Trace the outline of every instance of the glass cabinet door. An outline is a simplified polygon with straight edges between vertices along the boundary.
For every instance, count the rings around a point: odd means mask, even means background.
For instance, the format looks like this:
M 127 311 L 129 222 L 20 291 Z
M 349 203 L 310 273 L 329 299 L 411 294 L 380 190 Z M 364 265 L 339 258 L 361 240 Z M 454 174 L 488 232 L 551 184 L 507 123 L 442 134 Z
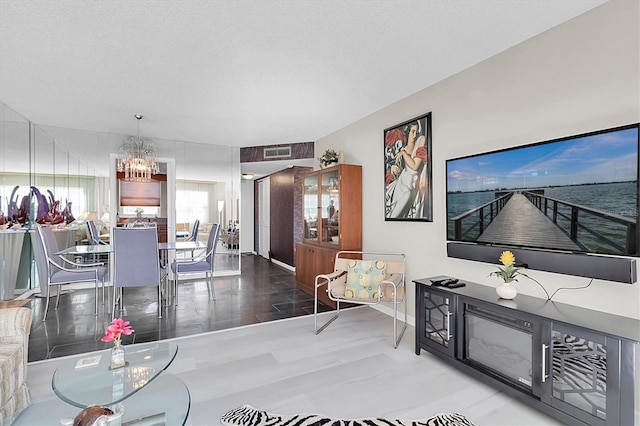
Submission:
M 609 386 L 617 387 L 617 380 L 607 381 L 607 371 L 616 371 L 615 363 L 618 358 L 619 341 L 590 331 L 562 324 L 553 323 L 551 330 L 551 364 L 543 374 L 550 375 L 552 387 L 551 392 L 551 405 L 560 408 L 564 411 L 590 424 L 596 424 L 600 421 L 610 424 L 620 424 L 618 417 L 619 407 L 615 406 L 615 397 L 612 401 L 607 398 Z M 621 392 L 617 389 L 613 389 L 617 395 Z
M 432 347 L 453 356 L 454 352 L 453 335 L 455 327 L 452 302 L 448 295 L 444 293 L 424 289 L 423 300 L 421 301 L 423 305 L 421 308 L 424 313 L 424 323 L 420 324 L 423 334 L 420 338 L 423 342 Z
M 303 238 L 307 240 L 317 240 L 318 232 L 318 174 L 312 174 L 304 178 L 303 191 L 303 213 L 304 217 Z
M 319 199 L 321 210 L 320 234 L 322 242 L 338 245 L 339 241 L 339 219 L 340 203 L 339 178 L 338 169 L 326 172 L 321 175 L 321 191 Z

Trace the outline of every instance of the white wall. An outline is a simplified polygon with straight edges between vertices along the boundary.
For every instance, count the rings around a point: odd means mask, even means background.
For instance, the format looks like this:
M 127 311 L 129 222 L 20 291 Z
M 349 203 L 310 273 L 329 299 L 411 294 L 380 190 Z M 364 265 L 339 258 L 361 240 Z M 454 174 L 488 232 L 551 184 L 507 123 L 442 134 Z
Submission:
M 407 254 L 408 280 L 443 274 L 492 286 L 497 284 L 497 279 L 488 277 L 497 265 L 449 258 L 446 254 L 445 159 L 563 137 L 640 121 L 640 3 L 636 1 L 612 1 L 398 102 L 316 142 L 316 157 L 329 148 L 345 151 L 346 163 L 363 164 L 363 246 L 365 250 L 400 250 Z M 430 111 L 433 115 L 433 156 L 434 218 L 433 223 L 385 222 L 383 207 L 383 129 Z M 640 319 L 640 283 L 632 285 L 595 280 L 588 289 L 558 292 L 553 301 L 570 303 Z M 579 287 L 587 284 L 589 279 L 535 271 L 529 271 L 550 293 L 560 286 Z M 542 290 L 534 283 L 523 278 L 517 286 L 520 293 L 543 297 Z M 408 288 L 410 313 L 414 310 L 413 283 Z

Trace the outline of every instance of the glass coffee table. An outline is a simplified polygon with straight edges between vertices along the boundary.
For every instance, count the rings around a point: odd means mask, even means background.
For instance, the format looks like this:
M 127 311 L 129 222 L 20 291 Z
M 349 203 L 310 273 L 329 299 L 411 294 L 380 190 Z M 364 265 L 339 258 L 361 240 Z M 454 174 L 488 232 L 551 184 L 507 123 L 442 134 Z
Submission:
M 142 425 L 185 425 L 189 415 L 191 401 L 188 389 L 182 380 L 169 373 L 165 372 L 150 383 L 145 386 L 143 390 L 134 394 L 121 404 L 124 406 L 122 419 L 114 424 L 125 426 Z M 81 409 L 62 402 L 52 391 L 49 395 L 41 397 L 34 401 L 17 417 L 12 426 L 54 425 L 71 424 Z M 117 407 L 111 407 L 114 411 L 118 411 Z
M 111 353 L 110 349 L 64 360 L 52 376 L 52 388 L 58 398 L 52 397 L 30 405 L 16 420 L 16 424 L 36 424 L 43 419 L 52 419 L 73 418 L 83 409 L 90 405 L 98 405 L 123 408 L 122 425 L 137 424 L 184 424 L 189 414 L 191 401 L 189 390 L 180 379 L 168 373 L 161 374 L 173 363 L 179 348 L 175 343 L 162 341 L 124 346 L 127 365 L 119 369 L 110 370 L 109 366 Z M 60 404 L 60 399 L 75 407 L 71 408 L 65 404 Z
M 84 408 L 92 404 L 109 406 L 123 401 L 141 390 L 160 375 L 174 360 L 178 351 L 178 346 L 173 343 L 160 341 L 142 344 L 124 346 L 127 365 L 119 369 L 109 370 L 110 358 L 110 349 L 94 353 L 85 357 L 64 362 L 53 374 L 52 387 L 57 396 L 64 401 L 77 407 Z

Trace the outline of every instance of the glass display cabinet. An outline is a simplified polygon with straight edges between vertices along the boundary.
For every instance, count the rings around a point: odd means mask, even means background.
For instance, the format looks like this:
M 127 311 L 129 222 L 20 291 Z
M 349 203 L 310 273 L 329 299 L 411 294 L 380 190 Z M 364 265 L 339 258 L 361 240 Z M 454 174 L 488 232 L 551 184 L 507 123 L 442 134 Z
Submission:
M 340 164 L 335 166 L 308 173 L 303 179 L 302 203 L 303 213 L 303 243 L 296 244 L 296 280 L 300 289 L 312 295 L 314 294 L 314 281 L 316 275 L 333 271 L 335 255 L 339 250 L 362 250 L 362 171 L 359 165 Z M 336 305 L 323 295 L 322 301 L 331 306 Z
M 303 241 L 308 244 L 314 244 L 341 249 L 361 250 L 361 211 L 362 207 L 361 196 L 361 166 L 340 164 L 326 169 L 312 172 L 303 178 Z

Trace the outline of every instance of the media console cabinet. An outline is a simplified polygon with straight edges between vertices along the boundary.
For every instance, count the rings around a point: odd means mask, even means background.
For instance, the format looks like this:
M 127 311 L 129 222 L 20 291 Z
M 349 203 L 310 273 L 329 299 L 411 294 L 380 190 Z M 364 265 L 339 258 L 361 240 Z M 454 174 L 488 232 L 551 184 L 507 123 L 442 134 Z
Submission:
M 608 425 L 629 425 L 640 424 L 640 416 L 636 413 L 639 404 L 640 359 L 640 321 L 629 318 L 519 294 L 512 300 L 499 299 L 494 287 L 467 282 L 466 286 L 452 289 L 432 286 L 429 278 L 415 280 L 416 298 L 415 352 L 418 356 L 423 349 L 467 373 L 567 424 Z

